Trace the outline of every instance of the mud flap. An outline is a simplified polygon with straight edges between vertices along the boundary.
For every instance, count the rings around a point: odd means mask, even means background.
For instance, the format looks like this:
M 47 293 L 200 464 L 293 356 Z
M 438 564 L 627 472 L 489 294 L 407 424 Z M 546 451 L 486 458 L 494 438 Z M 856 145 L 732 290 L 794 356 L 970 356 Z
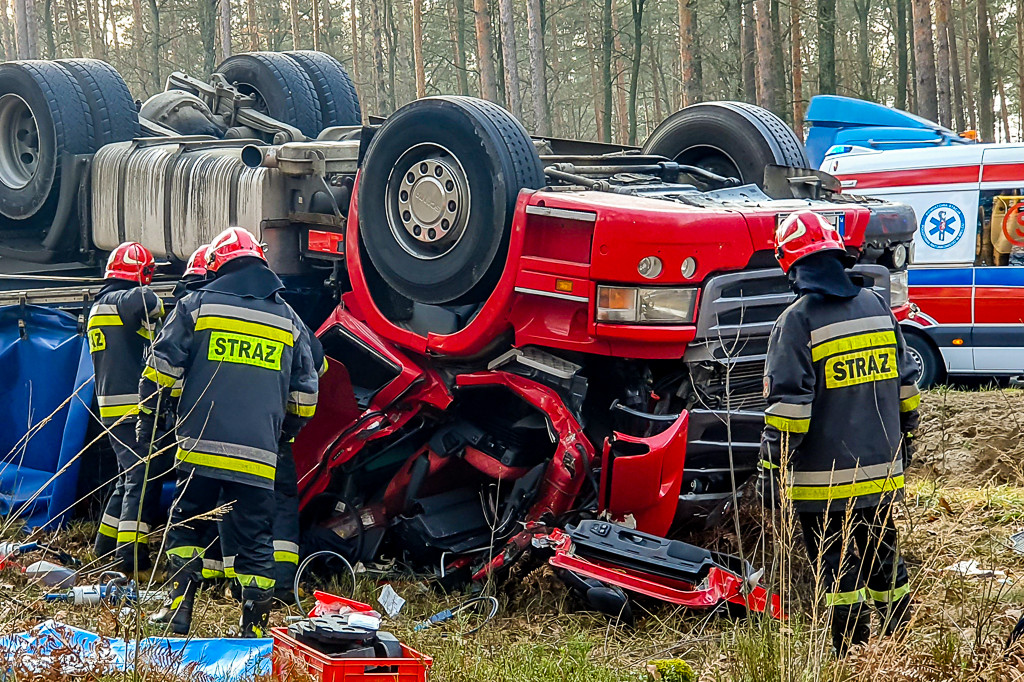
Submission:
M 599 520 L 586 520 L 575 526 L 570 525 L 564 530 L 555 530 L 542 541 L 556 552 L 548 561 L 554 567 L 638 594 L 691 608 L 706 610 L 728 603 L 756 613 L 766 613 L 774 618 L 785 619 L 779 596 L 770 593 L 759 582 L 760 573 L 735 557 L 714 553 L 696 546 L 643 533 L 622 526 Z

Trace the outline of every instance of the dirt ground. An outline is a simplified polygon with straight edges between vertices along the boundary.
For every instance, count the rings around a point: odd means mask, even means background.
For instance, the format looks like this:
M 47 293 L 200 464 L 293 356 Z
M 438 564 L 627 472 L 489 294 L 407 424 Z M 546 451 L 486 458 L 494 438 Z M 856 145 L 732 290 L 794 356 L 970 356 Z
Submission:
M 962 391 L 939 389 L 927 392 L 922 402 L 917 463 L 909 472 L 906 501 L 897 514 L 916 605 L 912 631 L 897 639 L 876 637 L 840 662 L 833 658 L 814 594 L 815 582 L 791 519 L 785 513 L 770 519 L 749 508 L 741 514 L 743 550 L 753 564 L 766 568 L 765 580 L 780 594 L 791 617 L 785 622 L 729 618 L 643 601 L 634 604 L 639 616 L 634 627 L 612 626 L 604 616 L 584 612 L 548 568 L 525 570 L 503 584 L 486 587 L 502 603 L 498 616 L 474 635 L 462 634 L 479 624 L 479 617 L 465 616 L 446 626 L 414 632 L 415 625 L 437 611 L 457 604 L 466 595 L 444 595 L 412 576 L 387 578 L 408 602 L 400 616 L 385 625 L 410 645 L 435 658 L 431 681 L 548 682 L 618 682 L 646 680 L 648 660 L 676 658 L 686 661 L 700 682 L 742 680 L 751 682 L 841 680 L 901 682 L 960 680 L 1024 680 L 1024 649 L 1003 650 L 1006 638 L 1024 608 L 1024 556 L 1013 550 L 1011 535 L 1024 529 L 1024 391 L 1001 389 Z M 10 569 L 0 572 L 0 632 L 16 632 L 50 617 L 111 636 L 136 632 L 136 617 L 153 605 L 116 615 L 102 607 L 57 606 L 39 601 L 41 590 Z M 210 590 L 200 596 L 194 631 L 195 636 L 225 636 L 237 624 L 238 606 Z M 53 541 L 86 556 L 92 527 L 78 525 L 57 535 Z M 740 550 L 736 537 L 726 529 L 699 538 L 719 549 Z M 359 598 L 374 601 L 383 581 L 366 574 L 356 587 Z M 17 680 L 67 678 L 60 671 L 40 675 L 16 665 Z M 273 624 L 283 625 L 288 614 L 298 614 L 294 605 L 274 612 Z M 960 562 L 974 562 L 968 575 L 948 568 Z M 143 621 L 139 633 L 160 634 Z M 182 672 L 178 678 L 199 681 L 199 676 Z M 344 592 L 352 586 L 343 583 L 332 588 Z

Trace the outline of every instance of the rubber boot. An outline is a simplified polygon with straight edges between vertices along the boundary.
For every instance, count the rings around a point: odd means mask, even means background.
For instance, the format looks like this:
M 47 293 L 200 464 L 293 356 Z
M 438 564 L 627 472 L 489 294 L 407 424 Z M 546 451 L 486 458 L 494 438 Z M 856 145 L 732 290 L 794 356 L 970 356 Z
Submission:
M 253 588 L 243 588 L 242 616 L 240 622 L 240 638 L 260 638 L 268 636 L 269 632 L 268 623 L 272 605 L 273 590 L 264 590 Z
M 878 609 L 881 620 L 881 631 L 884 636 L 892 636 L 897 634 L 908 626 L 912 615 L 912 610 L 911 597 L 907 595 L 890 604 L 879 604 Z
M 852 646 L 867 643 L 870 638 L 871 630 L 870 612 L 863 603 L 850 605 L 835 606 L 831 608 L 832 621 L 831 628 L 833 646 L 837 656 L 843 658 Z
M 189 634 L 195 598 L 199 583 L 199 577 L 182 572 L 178 573 L 171 583 L 171 587 L 167 598 L 158 612 L 150 617 L 151 623 L 170 623 L 172 633 L 185 636 Z

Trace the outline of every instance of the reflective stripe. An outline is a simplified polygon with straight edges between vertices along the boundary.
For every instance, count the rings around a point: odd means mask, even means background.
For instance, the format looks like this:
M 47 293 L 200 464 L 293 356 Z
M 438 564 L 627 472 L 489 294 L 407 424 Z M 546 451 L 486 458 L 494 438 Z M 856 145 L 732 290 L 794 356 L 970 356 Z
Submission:
M 327 358 L 325 357 L 323 362 L 321 366 L 318 370 L 318 377 L 322 377 L 328 370 L 329 367 Z
M 123 322 L 119 315 L 113 314 L 115 315 L 90 315 L 88 326 L 89 329 L 106 326 L 123 326 Z
M 880 591 L 876 591 L 869 588 L 867 590 L 868 595 L 876 602 L 887 603 L 891 603 L 899 600 L 910 593 L 909 583 L 891 590 Z
M 791 419 L 768 414 L 765 414 L 765 423 L 783 432 L 798 433 L 807 433 L 810 425 L 810 419 Z
M 99 412 L 101 418 L 115 418 L 139 413 L 139 409 L 138 405 L 118 405 L 120 406 L 100 407 Z
M 815 346 L 835 338 L 858 333 L 893 330 L 893 320 L 887 315 L 869 317 L 842 321 L 826 325 L 810 332 L 811 345 Z
M 137 531 L 145 533 L 149 533 L 151 529 L 149 524 L 144 522 L 128 521 L 120 521 L 118 525 L 119 531 Z
M 178 607 L 184 599 L 185 595 L 179 595 L 172 600 L 170 607 L 171 611 L 177 609 Z
M 203 568 L 201 571 L 201 575 L 202 579 L 207 580 L 211 580 L 218 579 L 226 577 L 225 572 L 222 570 L 211 569 Z
M 253 447 L 224 442 L 186 437 L 182 439 L 180 443 L 181 449 L 239 458 L 269 465 L 276 465 L 278 453 Z
M 286 409 L 288 413 L 302 417 L 312 417 L 315 415 L 316 407 L 315 405 L 310 406 L 300 405 L 296 405 L 292 403 L 287 403 Z
M 98 529 L 98 533 L 104 536 L 116 539 L 118 534 L 115 526 L 105 523 L 101 523 Z
M 223 561 L 212 559 L 204 559 L 203 562 L 202 577 L 207 580 L 225 577 L 224 572 L 224 565 Z
M 904 400 L 911 397 L 920 395 L 920 391 L 916 383 L 912 384 L 904 385 L 900 387 L 900 399 Z
M 147 365 L 155 369 L 165 375 L 170 376 L 176 379 L 180 379 L 184 373 L 183 369 L 170 364 L 169 362 L 152 353 L 147 359 Z
M 776 470 L 780 467 L 767 460 L 760 460 L 759 465 L 762 468 L 768 470 Z
M 899 412 L 909 412 L 917 409 L 920 404 L 920 395 L 915 395 L 911 397 L 901 400 L 899 406 Z
M 172 387 L 176 381 L 175 377 L 165 374 L 154 368 L 147 366 L 143 371 L 142 376 L 159 385 L 165 387 Z
M 895 477 L 903 474 L 903 465 L 902 460 L 852 468 L 824 471 L 793 471 L 790 480 L 793 485 L 804 486 L 833 486 L 843 484 L 867 481 L 889 477 Z
M 289 318 L 277 315 L 273 313 L 241 307 L 222 304 L 203 303 L 197 311 L 199 317 L 209 316 L 213 317 L 232 318 L 268 326 L 289 332 L 296 340 L 301 334 L 301 329 Z
M 275 562 L 282 563 L 298 564 L 299 559 L 299 555 L 293 552 L 279 551 L 275 550 L 274 557 Z
M 172 388 L 170 394 L 172 398 L 177 398 L 181 396 L 182 390 L 181 388 Z
M 271 480 L 275 479 L 275 467 L 252 461 L 240 459 L 236 457 L 225 456 L 184 450 L 179 448 L 177 452 L 177 459 L 184 463 L 190 464 L 194 466 L 205 467 L 226 471 L 246 474 Z
M 225 567 L 224 572 L 224 577 L 230 579 L 236 578 L 236 574 L 233 567 Z
M 904 488 L 904 477 L 900 475 L 895 477 L 842 485 L 830 486 L 791 486 L 787 492 L 790 499 L 804 501 L 824 501 L 840 499 L 845 499 L 900 490 Z
M 317 405 L 318 401 L 318 392 L 309 393 L 298 391 L 289 392 L 288 401 L 300 405 Z
M 259 589 L 266 590 L 272 589 L 275 585 L 275 579 L 249 574 L 235 574 L 235 577 L 242 586 L 243 587 L 250 587 L 254 585 Z
M 90 317 L 101 315 L 118 315 L 118 310 L 116 304 L 102 303 L 95 303 L 90 310 Z
M 234 332 L 281 342 L 289 346 L 294 344 L 293 334 L 280 328 L 254 322 L 215 316 L 201 316 L 196 320 L 195 331 L 208 330 Z
M 102 396 L 97 396 L 98 403 L 101 407 L 105 406 L 124 405 L 131 405 L 138 404 L 139 400 L 139 394 L 136 393 L 132 394 L 122 394 Z
M 223 564 L 226 569 L 230 568 L 233 569 L 236 557 L 233 555 L 229 556 L 223 557 Z
M 150 341 L 154 339 L 155 335 L 155 331 L 144 328 L 139 328 L 136 333 L 140 336 Z
M 765 409 L 765 413 L 785 417 L 796 419 L 807 419 L 811 417 L 812 409 L 812 404 L 800 404 L 792 403 L 778 402 L 769 406 Z
M 825 599 L 826 606 L 830 606 L 851 605 L 861 603 L 866 601 L 866 591 L 863 587 L 859 589 L 851 592 L 827 593 Z
M 156 309 L 148 309 L 148 307 L 146 312 L 150 315 L 160 318 L 165 316 L 166 312 L 163 300 L 157 297 L 156 302 Z
M 894 331 L 883 331 L 835 339 L 812 347 L 812 360 L 816 362 L 824 358 L 841 353 L 878 346 L 895 345 L 896 339 Z
M 168 557 L 177 557 L 187 559 L 191 559 L 195 557 L 203 557 L 205 551 L 203 547 L 195 546 L 180 546 L 182 547 L 171 548 L 165 551 Z
M 114 516 L 110 514 L 104 513 L 102 517 L 102 523 L 113 527 L 117 528 L 120 522 L 118 517 Z
M 130 531 L 126 532 L 120 530 L 117 534 L 117 544 L 148 544 L 148 539 L 145 533 Z

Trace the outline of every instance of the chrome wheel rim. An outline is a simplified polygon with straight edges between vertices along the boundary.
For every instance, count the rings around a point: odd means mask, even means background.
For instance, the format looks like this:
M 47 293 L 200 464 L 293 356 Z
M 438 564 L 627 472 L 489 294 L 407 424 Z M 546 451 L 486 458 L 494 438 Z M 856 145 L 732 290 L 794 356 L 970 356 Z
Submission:
M 0 182 L 12 189 L 21 189 L 28 185 L 34 177 L 38 167 L 40 140 L 38 125 L 29 105 L 20 96 L 8 93 L 0 97 Z

